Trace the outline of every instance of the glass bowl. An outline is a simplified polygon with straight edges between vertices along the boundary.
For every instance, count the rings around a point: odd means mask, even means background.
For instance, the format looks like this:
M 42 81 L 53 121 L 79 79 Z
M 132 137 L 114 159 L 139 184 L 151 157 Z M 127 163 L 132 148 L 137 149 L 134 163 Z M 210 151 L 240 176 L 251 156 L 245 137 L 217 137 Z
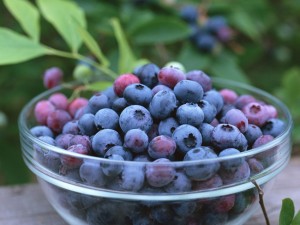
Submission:
M 249 94 L 276 107 L 278 112 L 278 117 L 285 121 L 286 125 L 279 136 L 267 144 L 241 153 L 241 154 L 194 161 L 153 162 L 137 161 L 120 161 L 73 153 L 46 143 L 31 134 L 30 128 L 36 125 L 33 111 L 36 103 L 56 92 L 70 92 L 70 90 L 60 87 L 54 88 L 43 93 L 31 100 L 23 109 L 19 117 L 19 127 L 21 144 L 24 161 L 30 170 L 36 175 L 44 193 L 56 211 L 70 224 L 132 225 L 155 224 L 205 225 L 212 224 L 236 225 L 245 223 L 251 216 L 258 205 L 258 191 L 253 184 L 254 180 L 267 195 L 271 190 L 272 180 L 289 162 L 291 150 L 291 137 L 292 121 L 290 113 L 284 104 L 270 94 L 256 88 L 236 82 L 219 79 L 212 79 L 215 88 L 229 88 L 234 90 L 239 94 Z M 241 166 L 236 170 L 224 173 L 222 165 L 234 161 L 242 161 Z M 61 159 L 69 159 L 78 164 L 73 169 L 61 170 Z M 207 175 L 214 171 L 212 176 Z M 110 177 L 106 174 L 115 174 Z M 171 183 L 167 179 L 172 179 Z

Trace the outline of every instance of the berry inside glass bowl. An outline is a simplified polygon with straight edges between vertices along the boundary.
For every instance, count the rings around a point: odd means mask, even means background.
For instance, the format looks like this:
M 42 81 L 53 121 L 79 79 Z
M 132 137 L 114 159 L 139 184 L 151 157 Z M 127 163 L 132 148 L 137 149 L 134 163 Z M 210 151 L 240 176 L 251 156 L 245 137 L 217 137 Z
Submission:
M 160 68 L 150 64 L 137 69 L 134 74 L 122 74 L 110 88 L 93 94 L 88 97 L 81 96 L 69 102 L 65 100 L 72 94 L 72 89 L 60 87 L 53 88 L 36 97 L 25 106 L 19 117 L 20 138 L 24 160 L 31 171 L 37 176 L 43 190 L 49 201 L 60 215 L 70 224 L 133 225 L 147 224 L 204 225 L 218 224 L 233 225 L 242 224 L 252 215 L 258 204 L 258 192 L 252 182 L 254 181 L 268 194 L 274 177 L 286 166 L 290 158 L 292 121 L 289 111 L 278 99 L 263 91 L 247 85 L 221 79 L 212 79 L 201 71 L 191 71 L 186 73 L 173 67 Z

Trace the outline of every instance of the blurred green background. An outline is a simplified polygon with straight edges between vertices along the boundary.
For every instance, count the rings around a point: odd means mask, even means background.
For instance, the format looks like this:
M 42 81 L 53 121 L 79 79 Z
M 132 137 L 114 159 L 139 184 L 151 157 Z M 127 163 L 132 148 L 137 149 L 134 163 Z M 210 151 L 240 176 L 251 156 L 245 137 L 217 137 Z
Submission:
M 117 71 L 118 47 L 109 20 L 114 17 L 119 18 L 127 39 L 135 55 L 139 58 L 146 58 L 160 66 L 170 61 L 180 61 L 189 69 L 201 69 L 213 76 L 221 76 L 237 80 L 246 80 L 250 83 L 275 95 L 286 103 L 292 112 L 295 124 L 293 135 L 294 141 L 294 154 L 299 153 L 300 133 L 300 94 L 299 90 L 300 78 L 300 66 L 299 62 L 300 42 L 300 1 L 270 0 L 253 0 L 249 1 L 239 0 L 221 1 L 223 0 L 187 1 L 165 0 L 160 1 L 150 0 L 118 1 L 77 0 L 76 3 L 84 10 L 88 24 L 88 29 L 100 45 L 104 53 L 110 60 L 112 69 Z M 30 182 L 35 179 L 23 163 L 19 142 L 17 120 L 22 107 L 34 96 L 45 90 L 42 83 L 43 72 L 49 67 L 58 66 L 65 72 L 65 81 L 72 80 L 72 73 L 77 61 L 46 56 L 14 65 L 0 66 L 0 185 L 5 185 Z M 206 21 L 215 16 L 223 16 L 227 21 L 233 36 L 228 42 L 216 44 L 211 52 L 205 52 L 198 49 L 190 40 L 190 26 L 180 16 L 181 8 L 189 4 L 196 6 L 200 13 L 197 26 L 202 26 Z M 66 44 L 53 27 L 42 18 L 41 23 L 41 42 L 58 49 L 67 50 Z M 23 30 L 0 0 L 0 27 L 6 27 L 23 34 Z M 81 52 L 85 55 L 91 55 L 86 49 L 82 48 Z

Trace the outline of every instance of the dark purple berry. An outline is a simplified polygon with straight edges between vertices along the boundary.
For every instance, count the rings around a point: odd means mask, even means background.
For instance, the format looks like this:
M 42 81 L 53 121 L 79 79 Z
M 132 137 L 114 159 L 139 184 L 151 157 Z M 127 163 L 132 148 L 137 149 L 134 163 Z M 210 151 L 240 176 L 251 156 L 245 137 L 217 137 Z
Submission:
M 187 80 L 190 80 L 195 81 L 201 85 L 203 89 L 204 92 L 211 90 L 212 86 L 212 82 L 210 77 L 202 71 L 200 70 L 191 70 L 193 71 L 189 71 L 186 75 Z
M 141 153 L 145 151 L 147 149 L 149 142 L 148 136 L 143 130 L 139 129 L 132 129 L 128 131 L 127 131 L 124 137 L 124 146 L 134 153 Z
M 150 141 L 148 148 L 148 153 L 153 159 L 164 158 L 170 158 L 175 152 L 176 148 L 176 144 L 174 140 L 170 137 L 169 136 L 159 135 L 161 136 L 157 136 Z
M 43 80 L 44 86 L 48 89 L 52 88 L 59 85 L 61 82 L 63 77 L 63 73 L 61 69 L 57 67 L 53 67 L 46 70 L 43 76 Z
M 182 80 L 184 80 L 186 79 L 186 75 L 179 69 L 171 66 L 172 67 L 165 67 L 160 70 L 158 74 L 158 79 L 160 83 L 165 85 L 171 88 L 174 88 L 177 83 Z

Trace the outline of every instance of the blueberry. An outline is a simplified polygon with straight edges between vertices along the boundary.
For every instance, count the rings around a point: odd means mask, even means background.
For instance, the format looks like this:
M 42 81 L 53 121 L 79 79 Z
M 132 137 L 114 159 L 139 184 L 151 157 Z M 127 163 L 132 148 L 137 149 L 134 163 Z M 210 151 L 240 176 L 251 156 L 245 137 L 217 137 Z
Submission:
M 238 95 L 234 90 L 225 88 L 223 90 L 222 88 L 219 92 L 223 98 L 224 99 L 224 103 L 226 104 L 230 104 L 230 105 L 235 103 L 238 97 Z
M 197 165 L 187 165 L 184 169 L 185 172 L 188 177 L 193 180 L 206 180 L 210 178 L 215 175 L 218 170 L 220 166 L 218 162 L 204 163 L 199 162 Z M 217 158 L 217 156 L 210 148 L 206 147 L 200 147 L 189 150 L 184 157 L 184 161 L 200 160 L 211 159 Z
M 184 80 L 186 79 L 186 75 L 181 70 L 176 67 L 172 67 L 172 66 L 170 67 L 164 67 L 159 71 L 158 75 L 158 79 L 160 83 L 165 85 L 171 88 L 174 88 L 177 83 L 182 80 Z
M 47 120 L 48 116 L 51 112 L 55 111 L 55 107 L 50 101 L 46 100 L 40 100 L 35 106 L 34 110 L 34 114 L 35 118 L 38 123 L 38 124 L 42 125 L 46 125 L 47 124 Z
M 216 38 L 212 35 L 208 33 L 203 33 L 205 34 L 198 34 L 196 38 L 195 43 L 198 49 L 199 49 L 204 52 L 212 52 L 215 47 L 217 43 L 217 42 Z
M 158 128 L 159 135 L 166 135 L 171 137 L 174 131 L 179 125 L 175 118 L 171 117 L 169 117 L 165 119 L 160 121 Z
M 186 103 L 180 106 L 179 106 L 176 112 L 176 117 L 179 124 L 188 124 L 196 127 L 200 126 L 204 119 L 204 114 L 202 110 L 197 104 L 193 103 Z
M 113 110 L 119 114 L 128 106 L 127 100 L 126 102 L 125 98 L 121 97 L 123 98 L 116 98 L 113 102 L 111 107 Z
M 94 114 L 99 110 L 104 108 L 108 108 L 109 106 L 108 97 L 105 95 L 101 93 L 97 93 L 90 98 L 88 102 L 88 107 L 91 113 Z
M 198 129 L 190 125 L 184 124 L 185 125 L 180 125 L 180 126 L 176 128 L 172 135 L 172 137 L 175 141 L 177 146 L 178 151 L 179 151 L 184 154 L 190 150 L 191 149 L 198 147 L 200 147 L 202 143 L 202 138 L 201 134 Z
M 270 135 L 274 137 L 276 137 L 281 133 L 282 133 L 286 126 L 285 122 L 283 120 L 276 118 L 272 118 L 271 120 L 270 118 L 262 128 L 262 131 L 264 135 Z
M 136 153 L 140 153 L 146 150 L 148 146 L 149 143 L 148 136 L 143 130 L 137 129 L 132 129 L 128 131 L 127 131 L 124 137 L 124 146 L 128 148 L 131 152 Z
M 99 130 L 104 129 L 115 129 L 118 127 L 119 115 L 113 110 L 109 108 L 103 108 L 105 109 L 101 109 L 95 114 L 94 121 L 95 125 Z
M 167 86 L 162 84 L 159 84 L 155 86 L 152 88 L 152 94 L 153 96 L 158 92 L 162 90 L 171 91 L 173 90 Z
M 121 112 L 119 120 L 119 124 L 121 128 L 124 133 L 132 129 L 140 129 L 146 132 L 148 132 L 151 128 L 153 124 L 153 121 L 149 111 L 144 107 L 139 105 L 132 105 L 127 107 Z
M 215 106 L 207 101 L 203 100 L 202 100 L 198 102 L 198 105 L 202 110 L 204 114 L 204 118 L 203 122 L 207 123 L 211 123 L 216 116 L 217 114 L 217 110 Z
M 51 95 L 48 99 L 55 107 L 57 109 L 67 110 L 68 106 L 68 100 L 66 96 L 64 94 L 60 93 L 55 93 Z
M 60 68 L 56 67 L 52 67 L 48 69 L 44 72 L 43 79 L 44 86 L 48 89 L 52 88 L 59 85 L 62 81 L 63 76 L 63 72 Z
M 191 5 L 186 5 L 180 9 L 180 17 L 184 20 L 189 23 L 196 23 L 199 15 L 198 10 L 195 6 Z
M 30 131 L 35 137 L 45 136 L 48 136 L 53 138 L 54 136 L 53 131 L 52 133 L 51 129 L 46 126 L 42 125 L 38 125 L 33 127 L 30 129 Z
M 160 158 L 146 165 L 146 171 L 145 173 L 148 184 L 154 187 L 161 187 L 165 186 L 173 181 L 175 177 L 176 173 L 175 168 L 170 164 L 170 160 L 169 160 L 165 158 Z
M 269 118 L 269 116 L 266 109 L 262 104 L 255 102 L 251 103 L 248 103 L 248 104 L 244 106 L 242 110 L 247 118 L 249 123 L 254 124 L 260 127 L 264 125 L 267 121 Z
M 72 120 L 72 119 L 70 115 L 67 111 L 59 109 L 57 109 L 51 112 L 50 112 L 47 118 L 47 126 L 55 133 L 61 133 L 62 130 L 64 125 L 68 122 Z
M 165 191 L 169 193 L 187 192 L 191 190 L 192 185 L 191 180 L 187 177 L 185 173 L 181 172 L 176 172 L 174 180 L 166 186 L 164 188 Z
M 245 160 L 246 159 L 242 158 L 238 157 L 240 158 L 230 159 L 231 160 L 226 159 L 223 161 L 221 161 L 221 165 L 224 170 L 229 171 L 233 171 L 237 169 Z M 240 154 L 240 151 L 234 148 L 228 148 L 223 150 L 219 153 L 219 157 L 224 157 L 233 155 Z
M 197 203 L 194 201 L 187 201 L 180 203 L 172 204 L 172 208 L 174 212 L 175 212 L 177 216 L 182 217 L 186 220 L 187 220 L 187 217 L 190 216 L 196 211 L 197 207 Z
M 220 29 L 227 26 L 227 22 L 225 17 L 221 16 L 214 16 L 210 17 L 207 21 L 205 25 L 208 30 L 213 33 L 217 33 Z
M 231 194 L 231 195 L 222 196 L 216 199 L 211 202 L 210 201 L 209 207 L 213 212 L 220 213 L 226 213 L 230 211 L 234 206 L 235 202 L 235 194 Z
M 248 127 L 247 131 L 244 134 L 247 140 L 249 145 L 252 146 L 255 141 L 258 137 L 262 136 L 262 132 L 260 128 L 257 126 L 253 124 L 249 124 Z
M 143 186 L 145 178 L 144 169 L 139 166 L 125 166 L 122 172 L 121 179 L 122 180 L 121 184 L 122 190 L 131 191 L 139 191 Z
M 71 139 L 75 136 L 71 134 L 59 134 L 61 135 L 56 136 L 55 141 L 57 146 L 61 148 L 66 149 L 70 146 L 70 143 Z
M 158 223 L 163 224 L 169 224 L 171 220 L 172 222 L 173 216 L 174 218 L 173 212 L 169 205 L 165 204 L 164 205 L 156 206 L 152 208 L 150 214 L 151 218 Z
M 74 117 L 77 111 L 82 108 L 87 106 L 88 104 L 88 100 L 86 98 L 80 97 L 78 98 L 76 98 L 72 101 L 70 103 L 68 107 L 68 111 L 72 117 Z
M 262 163 L 256 159 L 255 158 L 251 158 L 247 160 L 248 164 L 250 168 L 251 174 L 251 176 L 255 175 L 263 171 L 264 169 L 264 167 Z
M 135 74 L 140 80 L 142 84 L 143 84 L 149 87 L 149 88 L 153 88 L 158 83 L 158 79 L 157 76 L 160 70 L 160 68 L 156 65 L 152 63 L 148 63 L 140 67 L 136 73 Z
M 85 135 L 72 135 L 74 136 L 70 139 L 69 146 L 71 145 L 75 145 L 79 144 L 83 145 L 90 153 L 91 146 L 91 142 L 89 137 Z
M 219 174 L 223 181 L 224 185 L 237 183 L 240 182 L 247 180 L 250 176 L 250 169 L 248 164 L 245 160 L 240 166 L 236 168 L 236 170 L 231 171 L 221 170 L 220 169 Z
M 128 103 L 132 105 L 142 105 L 147 107 L 149 104 L 152 98 L 152 92 L 150 88 L 143 84 L 129 84 L 125 89 L 123 93 L 123 96 Z
M 238 109 L 231 109 L 225 114 L 224 118 L 224 122 L 230 124 L 234 125 L 235 126 L 243 133 L 247 131 L 248 127 L 248 120 L 242 111 Z
M 153 161 L 148 154 L 138 154 L 140 155 L 135 155 L 135 158 L 134 156 L 133 161 L 142 162 L 149 162 Z
M 224 122 L 225 117 L 226 113 L 232 109 L 236 109 L 236 107 L 232 104 L 224 104 L 224 105 L 220 111 L 217 115 L 217 118 L 221 119 L 219 120 Z
M 73 156 L 65 155 L 61 155 L 61 163 L 66 170 L 75 169 L 80 167 L 83 161 L 81 158 Z M 77 145 L 71 145 L 67 150 L 68 152 L 79 153 L 77 154 L 87 155 L 89 151 L 88 151 L 86 147 L 81 144 L 75 144 Z
M 106 158 L 113 161 L 105 162 L 101 162 L 101 167 L 102 171 L 106 176 L 111 177 L 115 177 L 121 173 L 122 173 L 124 167 L 122 161 L 123 163 L 124 159 L 122 156 L 115 154 L 113 154 L 109 156 Z M 121 162 L 118 162 L 119 161 Z
M 85 135 L 91 136 L 95 134 L 97 131 L 97 127 L 96 127 L 94 122 L 95 118 L 94 114 L 88 113 L 86 113 L 79 119 L 78 124 L 79 129 L 82 134 Z
M 178 100 L 182 103 L 196 103 L 200 101 L 202 99 L 203 95 L 203 90 L 201 85 L 195 81 L 189 80 L 182 80 L 175 85 L 174 90 L 175 95 Z
M 212 143 L 215 148 L 219 150 L 225 149 L 228 148 L 235 148 L 241 151 L 245 151 L 247 148 L 247 141 L 244 135 L 240 132 L 238 128 L 232 125 L 228 124 L 219 124 L 213 129 L 212 134 Z
M 224 105 L 224 101 L 223 98 L 219 92 L 213 89 L 211 90 L 210 90 L 204 93 L 203 100 L 206 100 L 207 101 L 216 107 L 217 111 L 217 113 L 220 112 Z
M 122 146 L 116 146 L 118 145 L 114 146 L 108 149 L 109 150 L 105 153 L 104 158 L 107 158 L 112 155 L 115 154 L 122 156 L 125 159 L 123 160 L 129 161 L 133 160 L 133 156 L 132 153 Z
M 170 158 L 175 152 L 176 148 L 176 144 L 174 140 L 170 137 L 169 136 L 159 135 L 161 136 L 157 136 L 150 141 L 148 148 L 148 153 L 150 157 L 154 159 L 163 158 Z
M 221 178 L 218 174 L 215 174 L 215 175 L 208 179 L 203 181 L 193 181 L 192 186 L 192 190 L 201 190 L 214 189 L 222 186 L 223 184 L 223 182 Z
M 202 145 L 207 146 L 213 145 L 212 144 L 212 132 L 214 128 L 211 124 L 206 123 L 202 123 L 199 127 L 200 132 L 202 136 Z
M 68 134 L 66 133 L 70 134 L 77 135 L 81 132 L 80 131 L 78 124 L 78 120 L 73 120 L 68 122 L 63 126 L 62 133 L 64 134 Z
M 103 94 L 107 96 L 107 100 L 108 100 L 109 107 L 111 107 L 112 104 L 118 97 L 114 91 L 113 86 L 112 86 L 110 87 L 109 87 L 101 92 Z
M 237 193 L 235 199 L 235 203 L 231 210 L 230 211 L 231 214 L 236 214 L 236 215 L 240 214 L 245 211 L 249 204 L 250 203 L 248 199 L 244 193 L 245 192 L 239 192 L 241 193 Z
M 192 70 L 187 73 L 186 76 L 188 80 L 196 81 L 198 83 L 202 86 L 204 92 L 211 90 L 212 86 L 212 82 L 210 77 L 202 71 L 200 70 Z
M 162 120 L 168 117 L 170 117 L 171 113 L 174 111 L 177 106 L 177 100 L 175 94 L 171 91 L 162 90 L 155 94 L 152 99 L 149 106 L 149 110 L 151 114 L 154 118 Z
M 122 74 L 115 80 L 113 85 L 114 91 L 117 95 L 117 96 L 122 97 L 125 89 L 128 85 L 136 83 L 140 83 L 140 81 L 138 77 L 132 74 Z
M 95 162 L 91 160 L 84 160 L 84 161 L 81 165 L 79 170 L 79 174 L 84 184 L 85 182 L 86 184 L 98 187 L 103 187 L 106 183 L 106 179 L 104 174 L 101 169 L 100 164 L 100 163 L 95 161 Z
M 209 212 L 204 214 L 203 213 L 201 220 L 201 225 L 225 225 L 227 222 L 228 218 L 228 214 L 226 213 L 219 213 L 213 212 Z
M 114 130 L 110 129 L 104 129 L 96 133 L 92 140 L 92 146 L 94 153 L 98 156 L 104 156 L 108 149 L 116 145 L 121 145 L 123 144 L 120 136 L 118 132 Z
M 158 124 L 157 123 L 153 123 L 152 127 L 150 129 L 147 133 L 149 140 L 150 141 L 155 137 L 159 135 L 158 126 Z
M 105 201 L 107 202 L 101 202 L 100 204 L 96 204 L 88 209 L 87 212 L 86 218 L 87 224 L 92 225 L 106 225 L 110 224 L 117 225 L 122 225 L 126 224 L 125 219 L 125 215 L 124 215 L 122 210 L 120 210 L 119 204 L 116 202 Z
M 235 100 L 234 104 L 236 108 L 242 110 L 244 107 L 245 106 L 250 103 L 253 103 L 257 101 L 254 97 L 250 95 L 245 94 L 243 95 L 237 96 L 239 97 Z

